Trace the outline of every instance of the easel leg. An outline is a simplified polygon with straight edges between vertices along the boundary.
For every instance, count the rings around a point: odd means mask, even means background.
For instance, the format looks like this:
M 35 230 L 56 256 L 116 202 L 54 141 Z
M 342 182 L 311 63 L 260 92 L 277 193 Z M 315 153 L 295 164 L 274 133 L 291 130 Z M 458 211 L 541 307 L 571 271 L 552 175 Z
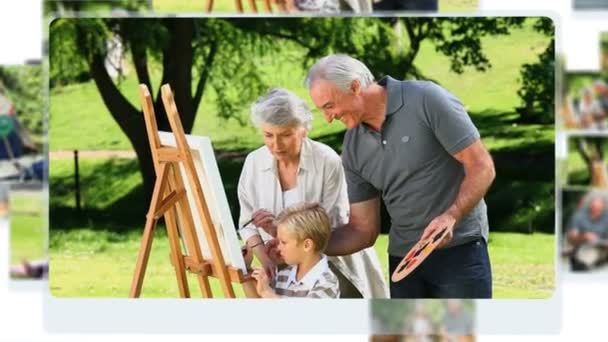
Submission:
M 140 247 L 133 279 L 129 296 L 131 298 L 137 298 L 141 295 L 141 290 L 151 248 L 154 229 L 157 221 L 153 218 L 153 214 L 148 214 Z
M 239 13 L 242 13 L 243 11 L 243 7 L 242 0 L 235 0 L 236 11 Z
M 138 256 L 136 266 L 129 296 L 132 298 L 138 298 L 141 293 L 141 289 L 148 261 L 152 243 L 154 229 L 156 224 L 155 212 L 158 205 L 160 195 L 164 190 L 167 183 L 166 170 L 166 165 L 161 165 L 158 170 L 157 179 L 155 183 L 149 209 L 147 215 L 146 222 Z
M 251 8 L 254 13 L 257 13 L 258 11 L 256 3 L 256 0 L 249 0 L 249 3 Z
M 200 274 L 198 274 L 199 285 L 201 290 L 202 296 L 205 298 L 211 298 L 213 297 L 210 286 L 209 282 L 208 277 Z
M 165 218 L 169 240 L 171 248 L 171 255 L 172 263 L 175 269 L 179 291 L 182 298 L 189 298 L 190 294 L 186 275 L 184 262 L 182 253 L 181 252 L 181 246 L 177 227 L 175 209 L 170 209 L 165 214 Z
M 186 196 L 184 197 L 177 203 L 177 216 L 179 219 L 182 229 L 182 236 L 186 239 L 184 239 L 188 252 L 195 260 L 199 262 L 203 260 L 197 245 L 193 242 L 196 240 L 194 229 L 194 225 Z M 199 285 L 203 298 L 212 298 L 213 296 L 207 275 L 197 274 Z M 179 172 L 173 172 L 174 178 L 171 179 L 169 184 L 173 188 L 178 184 L 183 184 L 183 181 Z
M 243 282 L 242 284 L 243 288 L 246 298 L 260 298 L 259 294 L 257 293 L 256 286 L 256 281 L 255 279 L 251 279 L 251 280 Z
M 207 4 L 205 9 L 207 13 L 209 13 L 213 10 L 214 0 L 207 0 Z

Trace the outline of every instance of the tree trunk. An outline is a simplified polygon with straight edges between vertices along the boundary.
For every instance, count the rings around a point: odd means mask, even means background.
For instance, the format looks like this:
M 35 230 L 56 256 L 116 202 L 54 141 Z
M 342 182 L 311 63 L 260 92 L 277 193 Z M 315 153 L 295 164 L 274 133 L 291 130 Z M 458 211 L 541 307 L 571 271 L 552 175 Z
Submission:
M 104 103 L 119 126 L 129 140 L 134 149 L 138 159 L 140 172 L 142 176 L 145 193 L 148 199 L 151 195 L 155 177 L 153 164 L 142 112 L 138 110 L 128 102 L 116 87 L 104 66 L 103 57 L 96 54 L 90 64 L 90 71 Z
M 140 172 L 142 176 L 144 189 L 147 199 L 151 198 L 155 177 L 153 163 L 143 116 L 142 112 L 132 105 L 122 94 L 113 82 L 104 65 L 104 56 L 96 53 L 89 62 L 90 71 L 104 103 L 121 129 L 128 138 L 137 156 Z M 172 88 L 185 132 L 190 133 L 193 127 L 196 110 L 193 105 L 192 92 L 192 78 L 191 73 L 193 62 L 193 53 L 192 40 L 194 32 L 194 20 L 174 19 L 168 19 L 164 22 L 171 34 L 168 46 L 163 52 L 163 83 L 169 83 Z M 140 83 L 151 85 L 147 71 L 145 54 L 137 50 L 134 55 L 136 70 Z M 159 130 L 170 131 L 161 97 L 157 96 L 155 103 L 155 113 L 157 118 Z

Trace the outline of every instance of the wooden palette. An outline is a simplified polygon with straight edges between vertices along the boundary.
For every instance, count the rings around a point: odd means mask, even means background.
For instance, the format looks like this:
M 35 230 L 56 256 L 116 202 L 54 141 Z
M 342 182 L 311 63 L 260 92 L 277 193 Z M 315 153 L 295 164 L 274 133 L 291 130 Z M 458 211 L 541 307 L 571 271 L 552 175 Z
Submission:
M 421 264 L 443 239 L 448 231 L 447 227 L 435 230 L 428 238 L 419 241 L 406 255 L 394 271 L 391 277 L 391 281 L 396 282 L 400 281 L 408 275 Z

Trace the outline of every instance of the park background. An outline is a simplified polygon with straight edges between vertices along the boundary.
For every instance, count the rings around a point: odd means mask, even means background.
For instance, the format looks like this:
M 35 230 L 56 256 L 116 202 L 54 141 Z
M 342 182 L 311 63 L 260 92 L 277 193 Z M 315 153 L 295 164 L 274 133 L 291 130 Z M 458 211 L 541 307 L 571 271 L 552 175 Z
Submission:
M 50 27 L 49 56 L 50 246 L 50 288 L 53 295 L 63 297 L 127 297 L 147 209 L 153 174 L 136 85 L 147 82 L 154 96 L 162 83 L 171 83 L 186 131 L 211 137 L 234 220 L 238 215 L 236 185 L 246 153 L 262 145 L 261 135 L 248 123 L 248 106 L 271 86 L 281 86 L 293 90 L 313 107 L 302 82 L 308 67 L 319 57 L 335 52 L 347 53 L 364 61 L 378 78 L 386 74 L 399 78 L 434 80 L 462 99 L 496 163 L 497 177 L 486 198 L 490 222 L 490 248 L 495 298 L 548 298 L 555 288 L 554 151 L 554 27 L 548 18 L 350 18 L 130 19 L 56 19 Z M 176 297 L 178 293 L 164 228 L 158 227 L 142 292 L 144 297 Z M 318 109 L 313 111 L 315 118 L 310 136 L 340 151 L 344 128 L 338 123 L 327 125 Z M 385 270 L 388 221 L 384 221 L 382 234 L 375 246 Z M 76 205 L 73 150 L 79 150 L 80 210 Z M 160 128 L 168 127 L 159 98 L 155 96 Z
M 43 259 L 47 257 L 48 233 L 46 215 L 46 194 L 40 181 L 20 181 L 12 179 L 10 182 L 2 180 L 9 185 L 10 255 L 10 264 L 14 265 L 26 260 L 30 261 Z M 42 67 L 39 62 L 32 60 L 32 64 L 0 66 L 0 87 L 5 96 L 11 100 L 15 106 L 17 119 L 29 133 L 38 151 L 44 151 L 44 145 L 46 144 L 45 123 L 43 119 L 43 86 Z M 3 159 L 0 163 L 13 163 L 7 159 Z

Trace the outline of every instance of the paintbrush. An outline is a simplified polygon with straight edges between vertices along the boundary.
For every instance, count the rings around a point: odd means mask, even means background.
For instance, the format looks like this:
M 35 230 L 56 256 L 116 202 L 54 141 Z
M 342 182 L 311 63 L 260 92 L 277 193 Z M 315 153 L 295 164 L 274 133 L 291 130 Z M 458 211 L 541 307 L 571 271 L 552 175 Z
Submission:
M 254 219 L 252 217 L 250 220 L 243 224 L 239 230 L 243 229 L 248 225 L 252 223 Z

